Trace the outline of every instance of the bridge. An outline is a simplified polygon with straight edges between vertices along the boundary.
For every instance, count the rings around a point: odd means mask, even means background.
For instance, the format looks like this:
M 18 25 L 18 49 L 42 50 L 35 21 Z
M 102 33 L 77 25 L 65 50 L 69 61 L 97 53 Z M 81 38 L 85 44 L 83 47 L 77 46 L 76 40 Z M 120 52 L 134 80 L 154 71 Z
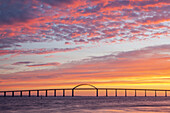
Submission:
M 127 91 L 134 91 L 134 97 L 137 97 L 137 91 L 143 91 L 145 92 L 145 96 L 144 94 L 145 98 L 147 95 L 147 91 L 154 91 L 155 93 L 155 95 L 153 96 L 157 97 L 157 93 L 158 91 L 162 91 L 164 92 L 164 96 L 166 97 L 168 96 L 167 94 L 168 90 L 169 92 L 170 90 L 156 89 L 135 89 L 131 88 L 133 89 L 129 88 L 98 88 L 93 85 L 89 84 L 80 84 L 72 88 L 56 89 L 42 89 L 26 90 L 21 90 L 5 91 L 0 91 L 0 95 L 1 93 L 4 94 L 0 97 L 6 97 L 7 95 L 7 93 L 11 93 L 11 97 L 15 97 L 15 93 L 18 92 L 21 94 L 18 96 L 22 97 L 23 92 L 28 92 L 28 97 L 29 97 L 33 96 L 31 94 L 31 92 L 36 91 L 36 96 L 39 97 L 40 95 L 39 96 L 40 91 L 45 91 L 45 95 L 47 98 L 48 94 L 48 91 L 53 91 L 54 93 L 54 95 L 52 96 L 56 97 L 57 95 L 56 96 L 56 91 L 61 90 L 62 92 L 62 96 L 65 97 L 65 92 L 66 90 L 70 90 L 72 91 L 72 95 L 70 96 L 74 97 L 75 93 L 75 90 L 95 90 L 96 92 L 96 97 L 100 96 L 98 94 L 99 90 L 104 90 L 105 92 L 105 96 L 107 97 L 109 96 L 108 93 L 109 90 L 114 90 L 115 92 L 115 97 L 119 96 L 118 95 L 118 90 L 123 90 L 124 92 L 124 96 L 127 97 L 128 95 L 127 96 Z M 78 88 L 81 86 L 89 86 L 92 88 Z

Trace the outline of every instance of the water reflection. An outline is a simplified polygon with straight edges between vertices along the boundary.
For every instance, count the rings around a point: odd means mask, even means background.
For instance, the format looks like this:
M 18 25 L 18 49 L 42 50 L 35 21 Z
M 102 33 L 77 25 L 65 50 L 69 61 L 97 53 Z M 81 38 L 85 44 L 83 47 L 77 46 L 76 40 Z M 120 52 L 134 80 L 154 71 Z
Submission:
M 41 100 L 41 97 L 1 97 L 0 100 L 0 111 L 3 113 L 9 113 L 13 112 L 22 113 L 33 113 L 31 112 L 41 113 L 69 113 L 113 113 L 156 113 L 154 112 L 160 113 L 164 112 L 165 113 L 169 113 L 170 111 L 170 97 L 43 97 Z

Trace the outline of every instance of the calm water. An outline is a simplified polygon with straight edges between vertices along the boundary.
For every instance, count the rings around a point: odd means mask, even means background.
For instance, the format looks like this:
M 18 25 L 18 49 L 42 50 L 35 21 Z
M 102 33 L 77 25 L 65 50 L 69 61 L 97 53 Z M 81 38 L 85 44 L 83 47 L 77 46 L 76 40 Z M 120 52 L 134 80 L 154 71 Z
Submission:
M 43 97 L 41 100 L 41 97 L 0 97 L 0 113 L 170 113 L 170 97 Z

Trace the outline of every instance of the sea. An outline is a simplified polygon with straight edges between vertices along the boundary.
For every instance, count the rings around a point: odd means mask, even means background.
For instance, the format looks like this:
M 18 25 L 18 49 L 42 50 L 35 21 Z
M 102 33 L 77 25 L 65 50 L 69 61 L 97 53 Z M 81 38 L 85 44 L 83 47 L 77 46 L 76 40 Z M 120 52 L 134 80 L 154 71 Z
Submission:
M 80 97 L 0 97 L 0 113 L 170 113 L 170 97 L 103 97 L 84 97 L 78 96 Z

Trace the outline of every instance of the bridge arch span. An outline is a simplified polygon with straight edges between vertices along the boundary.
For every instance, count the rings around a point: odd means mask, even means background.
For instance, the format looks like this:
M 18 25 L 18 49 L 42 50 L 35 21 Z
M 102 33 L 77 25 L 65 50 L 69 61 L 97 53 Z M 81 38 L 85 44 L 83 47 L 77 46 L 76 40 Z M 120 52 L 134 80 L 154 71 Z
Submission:
M 76 86 L 71 90 L 74 90 L 79 87 L 82 86 L 86 85 L 89 86 L 93 87 L 93 88 L 97 90 L 99 89 L 94 86 L 95 85 L 88 84 L 80 84 Z

